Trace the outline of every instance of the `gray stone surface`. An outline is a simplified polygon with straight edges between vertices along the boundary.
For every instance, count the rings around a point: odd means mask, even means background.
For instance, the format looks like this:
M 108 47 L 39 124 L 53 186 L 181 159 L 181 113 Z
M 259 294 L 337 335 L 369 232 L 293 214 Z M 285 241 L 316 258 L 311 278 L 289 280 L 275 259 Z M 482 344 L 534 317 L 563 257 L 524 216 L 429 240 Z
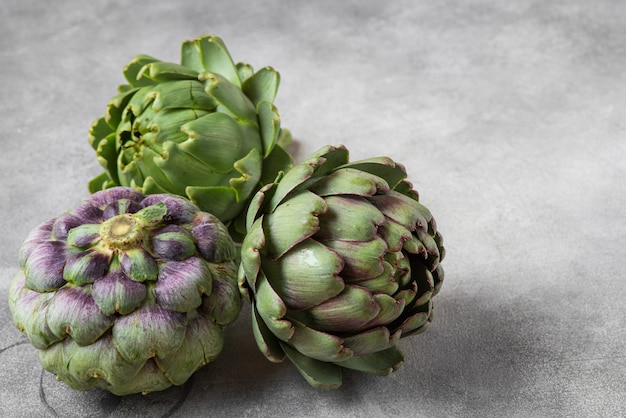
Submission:
M 626 6 L 620 1 L 459 0 L 453 1 L 162 1 L 1 0 L 0 7 L 0 337 L 0 416 L 67 416 L 364 417 L 407 416 L 439 417 L 626 416 L 626 289 L 624 285 L 626 180 L 626 53 Z M 252 338 L 248 307 L 232 328 L 222 357 L 197 373 L 188 385 L 157 394 L 116 398 L 98 391 L 77 392 L 42 371 L 35 351 L 12 325 L 6 301 L 8 284 L 17 271 L 17 250 L 30 229 L 87 198 L 86 181 L 100 171 L 85 135 L 92 120 L 100 116 L 122 78 L 121 69 L 134 54 L 145 53 L 176 62 L 181 41 L 206 33 L 223 37 L 235 59 L 260 67 L 272 64 L 283 76 L 277 102 L 284 124 L 297 136 L 297 160 L 326 144 L 345 143 L 354 159 L 385 154 L 403 163 L 424 203 L 433 211 L 446 241 L 446 282 L 436 301 L 436 317 L 428 333 L 401 341 L 406 364 L 388 378 L 346 373 L 342 389 L 324 393 L 310 388 L 289 363 L 271 364 L 259 353 Z

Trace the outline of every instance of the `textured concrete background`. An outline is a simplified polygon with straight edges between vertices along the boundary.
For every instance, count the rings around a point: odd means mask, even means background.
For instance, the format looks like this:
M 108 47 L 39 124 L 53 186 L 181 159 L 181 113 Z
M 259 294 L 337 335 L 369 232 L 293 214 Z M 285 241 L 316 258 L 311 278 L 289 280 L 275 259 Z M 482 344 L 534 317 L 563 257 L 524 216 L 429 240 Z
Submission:
M 248 417 L 517 416 L 626 416 L 626 289 L 624 285 L 626 181 L 626 7 L 623 1 L 462 1 L 159 1 L 2 0 L 0 7 L 0 386 L 0 416 L 216 416 Z M 30 229 L 87 198 L 86 180 L 101 171 L 85 138 L 91 121 L 101 115 L 122 78 L 121 69 L 135 54 L 142 53 L 177 62 L 181 42 L 209 32 L 224 38 L 235 60 L 275 67 L 283 76 L 277 102 L 284 124 L 296 135 L 298 161 L 325 144 L 345 143 L 354 159 L 385 154 L 403 163 L 423 201 L 433 212 L 447 244 L 446 281 L 436 301 L 436 318 L 428 333 L 401 341 L 406 360 L 402 368 L 387 378 L 345 372 L 343 388 L 331 393 L 312 390 L 289 363 L 269 364 L 257 350 L 250 331 L 247 306 L 229 334 L 224 355 L 197 373 L 189 384 L 158 394 L 117 398 L 98 391 L 75 392 L 42 371 L 35 352 L 11 323 L 6 300 L 8 284 L 17 271 L 17 250 Z

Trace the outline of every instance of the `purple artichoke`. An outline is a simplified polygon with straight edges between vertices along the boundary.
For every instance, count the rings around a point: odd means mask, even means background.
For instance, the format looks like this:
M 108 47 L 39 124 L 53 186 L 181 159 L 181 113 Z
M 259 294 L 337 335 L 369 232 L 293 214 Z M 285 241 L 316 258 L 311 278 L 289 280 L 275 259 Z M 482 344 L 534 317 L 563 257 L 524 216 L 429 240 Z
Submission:
M 80 206 L 35 228 L 22 245 L 19 256 L 21 270 L 10 285 L 9 304 L 14 323 L 38 350 L 44 368 L 76 389 L 86 390 L 98 387 L 119 395 L 162 390 L 172 385 L 181 385 L 199 368 L 215 359 L 223 349 L 224 327 L 236 319 L 242 307 L 236 279 L 235 247 L 225 227 L 214 215 L 204 212 L 184 198 L 167 194 L 143 195 L 131 188 L 115 187 L 94 194 Z

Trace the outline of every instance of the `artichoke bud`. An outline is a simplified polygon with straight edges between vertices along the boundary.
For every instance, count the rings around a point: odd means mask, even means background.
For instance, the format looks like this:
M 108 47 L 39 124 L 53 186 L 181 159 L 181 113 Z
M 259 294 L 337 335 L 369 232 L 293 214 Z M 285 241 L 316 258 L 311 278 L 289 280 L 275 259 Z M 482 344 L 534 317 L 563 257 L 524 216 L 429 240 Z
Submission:
M 86 202 L 72 210 L 33 229 L 20 250 L 20 272 L 12 282 L 9 293 L 9 305 L 14 323 L 40 352 L 40 358 L 44 367 L 72 387 L 83 390 L 99 387 L 118 395 L 140 392 L 146 393 L 182 384 L 200 367 L 216 358 L 223 346 L 224 328 L 236 319 L 241 308 L 241 296 L 238 290 L 234 244 L 225 225 L 214 216 L 205 212 L 183 197 L 167 194 L 156 194 L 146 197 L 132 188 L 114 187 L 93 194 Z
M 292 158 L 284 148 L 289 144 L 288 133 L 282 134 L 278 111 L 273 104 L 280 81 L 279 73 L 268 66 L 256 72 L 247 64 L 235 64 L 223 41 L 215 36 L 203 36 L 182 44 L 180 64 L 165 62 L 146 55 L 138 55 L 122 70 L 128 84 L 120 87 L 119 94 L 112 98 L 103 116 L 92 123 L 88 139 L 105 171 L 88 183 L 91 193 L 115 186 L 133 187 L 145 194 L 176 194 L 187 198 L 205 212 L 210 212 L 227 225 L 237 217 L 242 224 L 246 204 L 260 187 L 280 172 L 292 166 Z
M 241 293 L 252 302 L 254 335 L 260 349 L 271 362 L 289 358 L 308 382 L 317 388 L 334 389 L 341 385 L 341 368 L 347 368 L 384 376 L 398 369 L 405 359 L 396 344 L 400 338 L 425 331 L 432 320 L 432 298 L 440 289 L 444 276 L 440 263 L 445 255 L 442 237 L 430 212 L 419 202 L 417 193 L 406 179 L 406 172 L 403 166 L 384 156 L 350 163 L 344 146 L 326 146 L 258 191 L 249 206 L 246 218 L 247 234 L 242 243 L 239 285 Z

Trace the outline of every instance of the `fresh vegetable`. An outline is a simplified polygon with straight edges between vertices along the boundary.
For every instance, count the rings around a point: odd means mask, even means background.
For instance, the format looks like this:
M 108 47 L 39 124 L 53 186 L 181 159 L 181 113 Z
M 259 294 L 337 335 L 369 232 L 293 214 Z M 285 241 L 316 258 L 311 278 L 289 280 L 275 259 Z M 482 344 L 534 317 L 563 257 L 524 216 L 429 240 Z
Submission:
M 275 182 L 262 188 L 253 199 L 247 214 L 248 233 L 242 244 L 239 280 L 241 291 L 253 304 L 252 320 L 255 338 L 261 351 L 269 360 L 279 362 L 288 357 L 308 382 L 317 388 L 334 389 L 342 385 L 341 367 L 384 375 L 396 370 L 403 363 L 403 356 L 397 346 L 399 338 L 424 332 L 432 321 L 432 299 L 441 288 L 444 273 L 440 263 L 444 256 L 442 237 L 429 210 L 418 201 L 418 195 L 407 181 L 404 167 L 388 158 L 375 158 L 349 163 L 346 148 L 326 146 L 302 163 L 294 166 Z
M 181 385 L 200 367 L 216 358 L 223 347 L 224 327 L 236 320 L 241 308 L 241 297 L 237 286 L 234 244 L 225 227 L 215 216 L 200 210 L 188 200 L 174 195 L 158 194 L 145 197 L 133 188 L 115 187 L 94 194 L 80 206 L 33 229 L 21 247 L 19 258 L 21 269 L 10 286 L 9 303 L 14 323 L 38 350 L 43 367 L 74 388 L 84 390 L 99 387 L 118 395 L 159 391 L 173 385 Z
M 291 156 L 283 149 L 290 141 L 289 131 L 281 130 L 279 113 L 273 103 L 280 81 L 279 73 L 267 66 L 255 73 L 250 65 L 242 63 L 235 64 L 223 41 L 217 36 L 205 36 L 182 43 L 181 64 L 165 62 L 146 55 L 137 55 L 122 71 L 128 83 L 119 87 L 119 94 L 111 100 L 104 116 L 95 121 L 90 130 L 89 141 L 105 171 L 89 183 L 89 190 L 93 192 L 115 186 L 130 186 L 145 194 L 171 193 L 186 197 L 204 211 L 214 214 L 224 223 L 228 223 L 244 210 L 249 198 L 264 184 L 273 180 L 278 172 L 292 165 Z

